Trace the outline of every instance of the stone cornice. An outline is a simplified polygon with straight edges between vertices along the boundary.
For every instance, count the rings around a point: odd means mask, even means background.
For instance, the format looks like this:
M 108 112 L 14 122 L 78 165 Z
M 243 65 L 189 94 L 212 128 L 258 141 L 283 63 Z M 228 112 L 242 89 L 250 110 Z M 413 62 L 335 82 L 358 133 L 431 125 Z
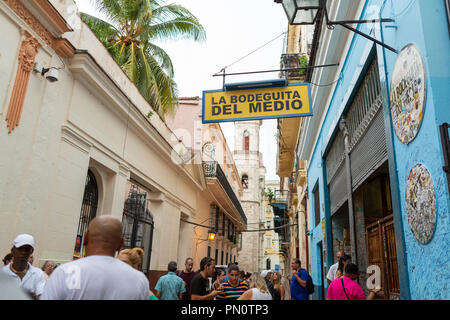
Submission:
M 58 37 L 67 32 L 71 32 L 73 30 L 59 12 L 53 6 L 48 0 L 20 0 L 21 3 L 26 7 L 33 16 L 37 18 L 40 22 L 54 37 Z M 20 2 L 15 0 L 15 2 Z
M 62 140 L 70 144 L 78 149 L 83 152 L 89 154 L 91 149 L 93 145 L 86 139 L 76 132 L 71 126 L 67 124 L 63 124 L 62 127 Z
M 46 0 L 2 0 L 14 13 L 18 17 L 27 24 L 40 39 L 49 46 L 52 47 L 59 56 L 66 58 L 73 56 L 75 49 L 67 39 L 57 38 L 63 33 L 73 31 L 68 25 L 56 9 Z

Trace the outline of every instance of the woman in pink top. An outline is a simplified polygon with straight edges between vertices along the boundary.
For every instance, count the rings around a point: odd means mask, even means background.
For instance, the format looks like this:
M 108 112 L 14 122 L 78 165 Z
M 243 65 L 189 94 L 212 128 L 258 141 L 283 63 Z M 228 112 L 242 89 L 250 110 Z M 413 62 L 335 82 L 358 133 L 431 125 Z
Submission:
M 358 268 L 356 264 L 350 263 L 345 266 L 344 277 L 333 280 L 329 286 L 327 293 L 327 300 L 366 300 L 364 292 L 359 284 L 355 281 L 358 277 Z M 377 289 L 371 291 L 367 299 L 368 300 L 373 300 L 376 294 L 381 289 Z

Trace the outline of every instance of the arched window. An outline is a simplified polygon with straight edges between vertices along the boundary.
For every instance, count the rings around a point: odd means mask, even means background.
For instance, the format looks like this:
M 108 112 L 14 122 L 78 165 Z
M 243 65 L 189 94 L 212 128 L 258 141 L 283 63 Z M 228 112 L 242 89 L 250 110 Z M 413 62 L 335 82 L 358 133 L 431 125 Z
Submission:
M 243 134 L 244 147 L 244 151 L 249 151 L 250 144 L 250 140 L 249 142 L 250 135 L 248 131 L 246 129 Z
M 87 230 L 89 224 L 91 220 L 95 218 L 97 209 L 98 201 L 98 186 L 94 175 L 90 169 L 88 172 L 85 183 L 85 187 L 80 216 L 76 239 L 75 247 L 73 256 L 74 260 L 85 256 L 83 244 L 83 240 L 84 234 Z
M 241 180 L 243 188 L 246 189 L 248 189 L 248 175 L 245 174 L 242 176 L 242 180 Z

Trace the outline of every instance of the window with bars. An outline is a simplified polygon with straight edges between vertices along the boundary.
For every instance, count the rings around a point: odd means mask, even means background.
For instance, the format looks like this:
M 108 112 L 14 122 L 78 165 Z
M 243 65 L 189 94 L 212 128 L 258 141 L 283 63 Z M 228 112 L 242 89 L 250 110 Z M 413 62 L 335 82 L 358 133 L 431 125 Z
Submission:
M 124 249 L 139 247 L 144 250 L 144 256 L 142 261 L 141 270 L 148 275 L 150 268 L 151 255 L 154 226 L 153 216 L 148 209 L 148 191 L 133 181 L 129 181 L 127 187 L 128 192 L 125 202 L 122 220 L 123 227 Z
M 98 201 L 98 187 L 97 182 L 93 173 L 90 169 L 88 171 L 85 183 L 85 188 L 83 197 L 81 210 L 78 228 L 77 233 L 75 246 L 73 258 L 76 259 L 86 256 L 85 255 L 83 243 L 83 239 L 84 235 L 88 228 L 89 223 L 95 218 L 97 209 Z

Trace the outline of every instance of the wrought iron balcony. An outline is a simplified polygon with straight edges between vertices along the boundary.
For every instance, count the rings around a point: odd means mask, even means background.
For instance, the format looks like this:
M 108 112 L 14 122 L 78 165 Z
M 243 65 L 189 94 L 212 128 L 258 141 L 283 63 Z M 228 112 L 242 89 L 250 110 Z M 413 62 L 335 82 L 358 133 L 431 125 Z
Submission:
M 245 224 L 247 224 L 247 219 L 245 214 L 242 208 L 241 204 L 226 177 L 220 165 L 215 161 L 207 161 L 202 163 L 203 167 L 204 174 L 206 178 L 215 178 L 217 179 L 236 209 L 239 213 Z
M 280 203 L 285 204 L 288 202 L 289 190 L 275 190 L 274 193 L 273 202 L 271 203 Z

